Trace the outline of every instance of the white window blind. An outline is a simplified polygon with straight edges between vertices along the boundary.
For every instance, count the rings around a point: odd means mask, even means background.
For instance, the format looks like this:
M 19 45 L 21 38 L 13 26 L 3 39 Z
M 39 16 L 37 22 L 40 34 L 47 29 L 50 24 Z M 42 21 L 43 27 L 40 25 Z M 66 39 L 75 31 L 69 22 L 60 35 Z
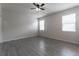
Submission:
M 73 14 L 69 14 L 69 15 L 62 16 L 62 31 L 70 31 L 75 32 L 76 30 L 76 14 L 74 12 Z
M 44 30 L 44 20 L 40 20 L 39 24 L 40 26 L 40 30 Z

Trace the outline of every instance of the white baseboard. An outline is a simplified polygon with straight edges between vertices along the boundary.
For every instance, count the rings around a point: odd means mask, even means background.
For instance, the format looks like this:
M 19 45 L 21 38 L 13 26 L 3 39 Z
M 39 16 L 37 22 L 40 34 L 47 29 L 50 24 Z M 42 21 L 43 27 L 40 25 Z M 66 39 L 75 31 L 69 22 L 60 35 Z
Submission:
M 36 34 L 30 34 L 28 35 L 20 35 L 16 37 L 3 40 L 0 41 L 0 43 L 6 42 L 10 41 L 17 40 L 24 38 L 34 37 L 38 35 Z
M 72 40 L 67 40 L 56 38 L 49 37 L 43 36 L 41 37 L 46 37 L 47 38 L 59 40 L 71 43 L 75 44 L 79 44 L 79 41 L 74 40 L 76 41 L 73 40 L 71 41 Z

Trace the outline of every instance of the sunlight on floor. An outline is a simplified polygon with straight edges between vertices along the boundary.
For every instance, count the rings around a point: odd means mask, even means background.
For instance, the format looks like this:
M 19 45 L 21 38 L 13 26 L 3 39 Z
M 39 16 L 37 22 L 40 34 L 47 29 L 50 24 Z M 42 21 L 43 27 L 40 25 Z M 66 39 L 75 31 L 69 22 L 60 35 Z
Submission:
M 72 50 L 68 48 L 63 48 L 62 51 L 62 55 L 67 56 L 74 56 L 75 54 L 76 53 Z

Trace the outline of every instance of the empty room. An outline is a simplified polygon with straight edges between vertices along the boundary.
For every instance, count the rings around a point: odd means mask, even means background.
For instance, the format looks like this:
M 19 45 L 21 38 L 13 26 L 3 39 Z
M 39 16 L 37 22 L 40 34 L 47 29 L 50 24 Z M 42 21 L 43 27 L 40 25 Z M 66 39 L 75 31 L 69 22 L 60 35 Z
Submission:
M 0 56 L 79 56 L 79 3 L 0 3 Z

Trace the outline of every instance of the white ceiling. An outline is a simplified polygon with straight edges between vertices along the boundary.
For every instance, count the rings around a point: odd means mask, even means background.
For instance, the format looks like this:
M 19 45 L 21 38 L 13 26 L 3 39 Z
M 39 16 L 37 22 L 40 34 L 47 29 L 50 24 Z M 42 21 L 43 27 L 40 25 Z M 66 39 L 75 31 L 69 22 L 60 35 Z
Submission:
M 40 17 L 47 15 L 51 13 L 53 13 L 65 10 L 79 5 L 79 3 L 45 3 L 45 7 L 44 5 L 45 10 L 44 11 L 40 11 L 38 12 L 34 10 L 29 9 L 34 7 L 32 3 L 4 3 L 6 4 L 2 4 L 2 8 L 6 10 L 9 10 L 14 11 L 19 13 L 23 13 L 30 14 L 37 17 L 37 18 Z

